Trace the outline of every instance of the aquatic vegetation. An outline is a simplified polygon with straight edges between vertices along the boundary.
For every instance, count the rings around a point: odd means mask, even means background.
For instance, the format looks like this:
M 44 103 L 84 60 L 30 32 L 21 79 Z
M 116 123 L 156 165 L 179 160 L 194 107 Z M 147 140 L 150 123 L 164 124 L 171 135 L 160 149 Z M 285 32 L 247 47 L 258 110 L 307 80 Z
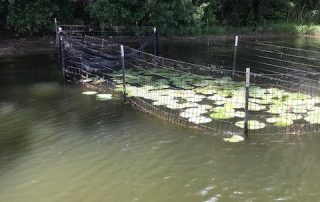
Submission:
M 98 93 L 95 91 L 85 91 L 81 93 L 84 95 L 94 95 Z
M 244 124 L 243 118 L 246 116 L 245 109 L 246 104 L 244 83 L 234 81 L 229 77 L 215 78 L 208 76 L 195 75 L 190 73 L 184 73 L 166 69 L 158 69 L 155 68 L 146 70 L 130 70 L 126 85 L 126 89 L 128 97 L 132 96 L 150 100 L 150 104 L 175 111 L 181 117 L 185 118 L 190 122 L 197 124 L 205 124 L 215 120 L 220 120 L 232 122 L 238 127 L 243 128 Z M 261 114 L 259 120 L 248 120 L 248 130 L 255 130 L 265 128 L 266 124 L 271 126 L 286 127 L 300 121 L 304 121 L 313 124 L 320 124 L 320 106 L 316 106 L 320 103 L 320 97 L 313 97 L 307 94 L 302 93 L 290 92 L 277 88 L 264 88 L 253 84 L 249 89 L 249 98 L 248 107 L 249 113 Z M 114 81 L 120 83 L 123 75 L 118 72 L 111 75 Z M 122 92 L 122 85 L 117 85 L 115 91 Z
M 234 109 L 225 107 L 215 107 L 217 108 L 213 108 L 213 111 L 215 111 L 211 114 L 210 115 L 211 118 L 218 119 L 230 119 L 235 117 L 235 113 Z
M 264 128 L 267 125 L 263 123 L 256 120 L 249 120 L 248 123 L 248 129 L 251 130 L 255 130 Z M 244 121 L 239 121 L 235 123 L 235 125 L 241 128 L 244 128 Z
M 307 116 L 303 119 L 310 123 L 313 124 L 320 124 L 320 112 L 318 111 L 314 111 L 312 112 L 308 112 Z
M 212 119 L 202 116 L 195 116 L 197 117 L 192 117 L 188 119 L 188 121 L 196 124 L 204 123 L 208 123 L 212 121 Z
M 109 100 L 112 99 L 112 95 L 110 94 L 96 94 L 96 96 L 97 100 L 101 100 L 101 101 L 105 100 Z
M 275 121 L 277 121 L 273 124 L 276 126 L 284 127 L 285 126 L 289 126 L 293 124 L 293 120 L 289 118 L 285 117 L 277 117 Z
M 94 80 L 90 78 L 86 78 L 88 79 L 84 79 L 80 80 L 81 83 L 85 83 L 92 82 Z
M 244 137 L 243 137 L 239 135 L 234 135 L 230 138 L 223 138 L 224 141 L 232 143 L 235 143 L 239 142 L 244 141 Z

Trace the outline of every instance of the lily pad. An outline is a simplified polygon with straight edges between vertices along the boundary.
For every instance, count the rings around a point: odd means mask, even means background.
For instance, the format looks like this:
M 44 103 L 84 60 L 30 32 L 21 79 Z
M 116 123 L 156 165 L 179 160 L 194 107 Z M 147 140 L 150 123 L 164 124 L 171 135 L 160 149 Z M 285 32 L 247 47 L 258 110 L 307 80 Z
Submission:
M 282 113 L 284 114 L 280 114 L 280 118 L 281 117 L 288 119 L 295 120 L 299 120 L 303 118 L 303 116 L 299 114 L 289 113 Z
M 266 106 L 265 105 L 261 105 L 253 103 L 249 103 L 248 108 L 250 111 L 261 111 L 266 109 Z
M 218 90 L 211 88 L 212 89 L 206 88 L 199 88 L 195 89 L 195 92 L 200 94 L 207 95 L 212 95 L 218 92 L 216 91 Z
M 199 87 L 203 87 L 214 84 L 214 81 L 212 80 L 202 80 L 198 81 L 192 82 L 192 85 Z
M 195 116 L 199 116 L 199 114 L 195 114 L 190 112 L 183 111 L 185 112 L 182 112 L 178 115 L 181 117 L 186 118 L 190 118 Z
M 307 115 L 304 119 L 308 122 L 312 124 L 320 124 L 320 113 L 308 113 L 308 117 Z
M 88 79 L 84 79 L 80 80 L 81 83 L 85 83 L 92 82 L 94 80 L 90 78 L 86 78 Z
M 263 123 L 256 120 L 249 120 L 248 123 L 248 129 L 251 130 L 255 130 L 264 128 L 266 125 Z M 235 125 L 241 128 L 244 128 L 244 121 L 239 121 L 235 123 Z
M 189 108 L 185 110 L 184 111 L 188 113 L 190 113 L 196 115 L 202 114 L 207 112 L 207 110 L 203 109 L 201 109 L 196 107 L 194 108 Z
M 225 101 L 226 98 L 223 96 L 216 94 L 215 95 L 207 97 L 207 99 L 215 101 Z
M 243 137 L 239 135 L 234 135 L 230 138 L 223 138 L 224 141 L 228 142 L 235 143 L 239 142 L 244 141 L 244 137 Z
M 284 126 L 289 126 L 293 124 L 293 120 L 280 117 L 278 118 L 276 123 L 274 123 L 275 126 L 286 127 Z
M 310 98 L 311 98 L 311 96 L 303 93 L 292 93 L 288 95 L 288 99 L 297 100 L 304 100 Z
M 233 113 L 235 114 L 234 115 L 235 117 L 244 118 L 246 114 L 244 114 L 246 113 L 241 111 L 237 111 Z
M 209 118 L 203 116 L 200 116 L 196 117 L 192 117 L 188 119 L 188 121 L 196 124 L 204 123 L 208 123 L 212 121 L 212 120 L 213 119 Z
M 307 113 L 307 109 L 303 106 L 304 107 L 295 107 L 290 110 L 293 110 L 291 111 L 295 113 L 302 114 Z
M 255 86 L 254 87 L 250 87 L 249 92 L 250 97 L 258 98 L 262 98 L 265 94 L 267 91 L 266 89 L 263 89 L 259 87 Z
M 199 96 L 193 96 L 195 97 L 190 97 L 186 98 L 187 101 L 192 102 L 201 102 L 203 99 L 203 97 Z
M 285 105 L 292 107 L 298 106 L 302 106 L 306 104 L 305 100 L 299 99 L 286 99 L 284 102 Z
M 229 113 L 225 111 L 217 111 L 219 112 L 215 112 L 211 114 L 210 115 L 211 118 L 224 120 L 225 119 L 230 119 L 235 117 L 234 114 L 235 113 Z
M 288 107 L 283 105 L 271 105 L 270 107 L 269 105 L 269 110 L 266 112 L 273 114 L 278 114 L 285 113 L 288 109 Z
M 198 105 L 197 109 L 198 108 L 200 109 L 207 110 L 212 109 L 212 106 L 210 105 Z
M 223 96 L 224 97 L 228 97 L 233 95 L 234 90 L 221 90 L 217 92 L 217 94 Z
M 81 93 L 84 95 L 94 95 L 98 93 L 95 91 L 85 91 Z
M 265 120 L 269 123 L 276 123 L 278 118 L 279 117 L 271 117 L 269 118 L 268 118 Z
M 97 94 L 96 96 L 97 100 L 108 100 L 112 99 L 112 95 L 110 94 Z

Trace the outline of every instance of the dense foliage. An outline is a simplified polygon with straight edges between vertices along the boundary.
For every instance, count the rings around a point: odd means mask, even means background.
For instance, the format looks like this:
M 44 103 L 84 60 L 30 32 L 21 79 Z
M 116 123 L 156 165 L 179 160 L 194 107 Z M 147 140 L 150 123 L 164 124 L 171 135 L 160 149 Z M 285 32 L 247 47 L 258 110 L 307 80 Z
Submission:
M 156 25 L 165 29 L 176 29 L 180 27 L 188 27 L 195 30 L 201 29 L 207 25 L 211 26 L 218 25 L 230 25 L 235 27 L 252 26 L 259 26 L 263 24 L 280 22 L 306 24 L 320 22 L 320 1 L 316 0 L 172 0 L 83 0 L 27 0 L 0 0 L 0 22 L 1 30 L 10 30 L 20 33 L 31 32 L 29 33 L 39 32 L 50 29 L 54 17 L 69 23 L 84 21 L 85 16 L 90 15 L 91 23 L 98 25 L 102 28 L 111 25 L 134 25 L 137 23 L 140 25 Z

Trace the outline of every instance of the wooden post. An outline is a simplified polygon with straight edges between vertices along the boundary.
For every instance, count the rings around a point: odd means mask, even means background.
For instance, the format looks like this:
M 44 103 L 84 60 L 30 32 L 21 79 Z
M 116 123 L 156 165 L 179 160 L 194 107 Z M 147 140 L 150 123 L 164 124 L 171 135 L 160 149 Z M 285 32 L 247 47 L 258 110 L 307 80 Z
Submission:
M 249 112 L 248 108 L 249 104 L 249 95 L 250 79 L 250 68 L 246 68 L 246 75 L 245 92 L 245 111 L 244 128 L 244 134 L 247 138 L 248 134 L 248 128 Z
M 124 53 L 124 49 L 123 45 L 120 46 L 121 52 L 121 59 L 122 69 L 122 73 L 123 89 L 123 96 L 125 103 L 127 99 L 126 96 L 126 85 L 125 72 L 125 68 Z
M 237 53 L 238 41 L 238 36 L 235 37 L 235 41 L 234 48 L 235 46 L 234 50 L 233 65 L 232 77 L 233 76 L 234 76 L 236 68 Z

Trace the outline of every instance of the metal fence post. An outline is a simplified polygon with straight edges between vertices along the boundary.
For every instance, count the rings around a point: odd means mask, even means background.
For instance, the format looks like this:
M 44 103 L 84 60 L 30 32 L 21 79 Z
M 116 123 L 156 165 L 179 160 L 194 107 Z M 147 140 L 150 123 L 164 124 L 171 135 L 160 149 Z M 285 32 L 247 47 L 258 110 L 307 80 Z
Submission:
M 245 110 L 244 127 L 244 135 L 247 136 L 248 136 L 248 127 L 249 113 L 249 109 L 248 111 L 249 105 L 249 95 L 250 79 L 250 68 L 246 68 L 246 75 L 245 92 Z
M 55 28 L 56 40 L 56 46 L 58 49 L 58 42 L 59 44 L 58 39 L 59 41 L 58 30 L 57 20 L 55 17 L 54 19 Z
M 207 45 L 209 46 L 210 45 L 209 38 L 209 26 L 208 17 L 207 20 L 206 30 L 207 34 L 206 32 L 207 36 Z
M 121 52 L 121 59 L 122 69 L 122 73 L 123 89 L 123 96 L 125 103 L 127 99 L 126 94 L 126 85 L 125 72 L 125 68 L 124 53 L 124 49 L 123 45 L 120 46 Z
M 60 72 L 62 68 L 61 59 L 61 44 L 59 31 L 58 27 L 57 20 L 58 19 L 54 18 L 55 29 L 56 39 L 56 51 L 59 63 L 59 68 Z
M 138 33 L 140 48 L 142 46 L 141 35 L 140 37 L 140 32 L 137 20 L 136 23 L 137 35 Z
M 64 39 L 62 35 L 60 38 L 60 45 L 61 49 L 60 47 L 61 52 L 60 50 L 61 58 L 61 71 L 63 78 L 65 75 L 65 63 L 64 48 Z
M 232 75 L 233 77 L 236 69 L 237 52 L 238 42 L 238 36 L 236 36 L 235 39 L 234 49 L 233 64 L 233 70 Z
M 160 52 L 159 36 L 159 29 L 157 29 L 156 32 L 156 37 L 155 35 L 156 39 L 156 56 L 159 56 Z
M 153 29 L 153 34 L 155 35 L 154 40 L 154 55 L 157 55 L 157 29 L 155 26 Z

